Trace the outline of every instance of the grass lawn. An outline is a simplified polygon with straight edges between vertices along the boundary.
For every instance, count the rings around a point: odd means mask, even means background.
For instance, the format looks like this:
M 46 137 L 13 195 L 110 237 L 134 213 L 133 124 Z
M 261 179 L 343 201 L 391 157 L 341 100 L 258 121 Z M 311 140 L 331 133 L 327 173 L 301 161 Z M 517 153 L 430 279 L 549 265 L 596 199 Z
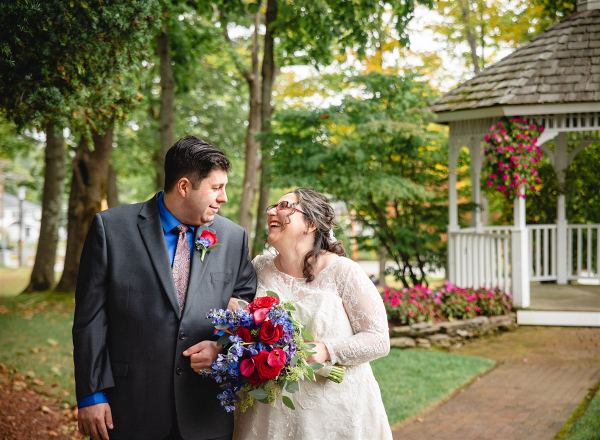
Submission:
M 17 268 L 6 268 L 2 267 L 0 270 L 0 296 L 13 296 L 22 292 L 28 285 L 32 269 L 31 267 Z
M 390 425 L 394 426 L 407 418 L 417 414 L 464 384 L 475 376 L 483 373 L 493 366 L 495 362 L 491 360 L 445 353 L 446 352 L 413 349 L 409 350 L 392 349 L 387 357 L 375 360 L 371 364 L 375 376 L 379 384 Z
M 74 294 L 39 293 L 33 294 L 0 297 L 0 360 L 8 369 L 26 377 L 26 381 L 31 388 L 44 394 L 57 397 L 70 404 L 75 404 L 71 330 L 74 307 Z
M 552 440 L 600 440 L 600 381 L 590 392 L 581 404 L 568 420 L 560 431 Z

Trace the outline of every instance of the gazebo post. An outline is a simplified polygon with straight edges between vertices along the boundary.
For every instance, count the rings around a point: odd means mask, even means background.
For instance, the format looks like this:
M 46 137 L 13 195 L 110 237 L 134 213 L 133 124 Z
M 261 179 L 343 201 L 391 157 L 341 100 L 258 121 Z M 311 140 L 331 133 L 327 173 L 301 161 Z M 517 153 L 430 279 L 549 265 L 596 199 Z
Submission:
M 514 199 L 514 227 L 511 234 L 512 240 L 511 258 L 512 286 L 513 301 L 515 306 L 521 308 L 528 308 L 530 305 L 530 276 L 529 272 L 530 268 L 529 257 L 528 236 L 528 232 L 526 228 L 526 209 L 525 200 L 522 196 Z
M 481 219 L 481 174 L 483 163 L 483 158 L 482 143 L 480 137 L 472 137 L 469 142 L 471 181 L 471 201 L 479 206 L 473 211 L 473 218 L 472 216 L 471 226 L 476 228 L 476 232 L 483 232 L 483 227 Z
M 456 281 L 456 273 L 455 242 L 450 234 L 459 230 L 458 219 L 457 194 L 457 165 L 459 153 L 461 148 L 457 140 L 450 133 L 449 140 L 449 177 L 448 184 L 449 214 L 447 255 L 448 269 L 448 279 L 453 285 Z
M 563 189 L 565 178 L 565 171 L 568 166 L 567 143 L 566 132 L 560 132 L 555 139 L 554 168 L 557 176 L 559 191 L 557 203 L 557 221 L 556 253 L 557 257 L 556 259 L 557 265 L 556 269 L 557 277 L 557 284 L 565 286 L 568 282 L 568 248 L 567 229 L 568 223 L 566 217 L 566 199 L 562 189 Z

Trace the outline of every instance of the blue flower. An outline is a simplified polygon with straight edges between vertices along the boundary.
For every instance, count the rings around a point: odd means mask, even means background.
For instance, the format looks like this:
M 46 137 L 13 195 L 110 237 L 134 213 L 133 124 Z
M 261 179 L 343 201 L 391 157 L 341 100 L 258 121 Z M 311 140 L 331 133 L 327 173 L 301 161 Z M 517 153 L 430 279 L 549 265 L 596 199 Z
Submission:
M 205 248 L 209 247 L 211 242 L 209 239 L 202 237 L 195 242 L 199 245 Z

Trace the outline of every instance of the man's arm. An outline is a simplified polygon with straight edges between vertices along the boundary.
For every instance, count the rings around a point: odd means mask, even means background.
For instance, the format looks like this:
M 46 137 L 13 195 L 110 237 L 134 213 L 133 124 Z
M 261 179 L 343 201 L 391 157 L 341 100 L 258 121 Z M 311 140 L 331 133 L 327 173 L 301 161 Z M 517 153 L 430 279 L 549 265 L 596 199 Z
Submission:
M 97 214 L 94 218 L 84 245 L 81 258 L 75 297 L 76 304 L 73 328 L 74 359 L 75 369 L 76 393 L 79 400 L 85 401 L 105 389 L 114 386 L 114 384 L 106 342 L 107 332 L 107 269 L 108 265 L 106 239 L 102 218 Z M 112 418 L 108 403 L 99 402 L 79 408 L 78 421 L 80 431 L 94 439 L 108 439 L 106 427 L 112 428 Z
M 239 308 L 236 298 L 249 302 L 253 300 L 256 290 L 257 278 L 249 256 L 247 232 L 243 231 L 243 239 L 242 254 L 240 260 L 240 266 L 234 289 L 233 297 L 229 303 L 229 308 Z M 203 341 L 183 351 L 183 355 L 190 358 L 190 362 L 191 368 L 197 371 L 205 368 L 209 368 L 216 359 L 218 354 L 222 351 L 222 347 L 216 347 L 216 341 Z
M 249 303 L 253 300 L 256 292 L 257 281 L 256 274 L 250 259 L 248 244 L 248 237 L 245 231 L 243 231 L 243 240 L 242 255 L 240 261 L 240 266 L 238 272 L 238 276 L 235 282 L 233 297 L 237 298 Z

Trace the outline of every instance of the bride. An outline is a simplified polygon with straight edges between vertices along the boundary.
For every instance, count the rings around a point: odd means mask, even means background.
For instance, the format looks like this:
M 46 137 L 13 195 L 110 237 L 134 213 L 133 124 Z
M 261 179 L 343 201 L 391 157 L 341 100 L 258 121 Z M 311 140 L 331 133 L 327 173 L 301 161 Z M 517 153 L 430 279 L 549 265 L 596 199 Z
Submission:
M 306 379 L 300 383 L 301 391 L 289 395 L 296 409 L 292 410 L 278 401 L 273 405 L 256 403 L 257 415 L 250 409 L 243 413 L 236 408 L 234 440 L 262 439 L 392 439 L 391 432 L 377 383 L 368 362 L 386 355 L 390 348 L 386 313 L 378 291 L 360 267 L 346 256 L 343 246 L 330 238 L 331 230 L 335 226 L 333 209 L 322 194 L 308 188 L 296 188 L 267 209 L 268 223 L 268 242 L 277 250 L 277 255 L 260 255 L 252 261 L 258 276 L 257 297 L 265 296 L 267 290 L 278 292 L 282 300 L 292 300 L 296 309 L 295 316 L 315 338 L 316 354 L 307 358 L 307 362 L 318 362 L 327 366 L 334 364 L 346 366 L 345 378 L 339 384 L 316 374 L 316 383 Z

